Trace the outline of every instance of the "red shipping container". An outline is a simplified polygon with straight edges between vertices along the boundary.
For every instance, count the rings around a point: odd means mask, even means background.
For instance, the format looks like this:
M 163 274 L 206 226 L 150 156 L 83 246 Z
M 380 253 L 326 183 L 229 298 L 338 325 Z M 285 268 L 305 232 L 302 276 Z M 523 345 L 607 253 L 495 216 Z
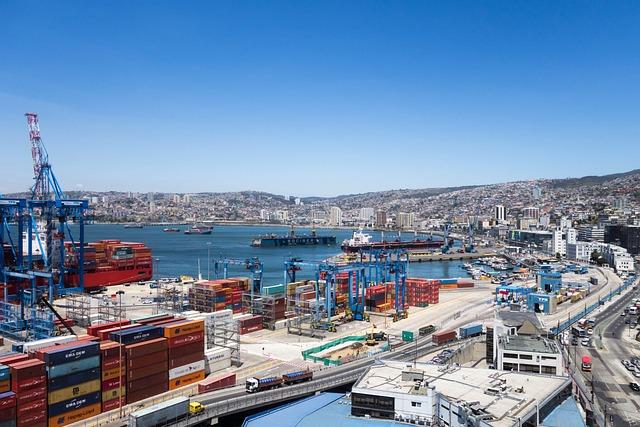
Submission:
M 149 398 L 165 392 L 168 390 L 168 383 L 166 380 L 165 382 L 150 386 L 145 389 L 135 392 L 128 392 L 127 396 L 126 396 L 128 404 Z
M 36 411 L 32 412 L 22 417 L 18 416 L 16 426 L 19 427 L 34 427 L 47 426 L 46 413 L 46 409 Z
M 153 375 L 161 376 L 161 373 L 169 370 L 167 369 L 168 365 L 166 359 L 165 361 L 155 364 L 135 369 L 129 369 L 127 372 L 127 381 L 129 382 L 143 378 Z
M 30 359 L 29 355 L 25 354 L 18 354 L 16 355 L 10 355 L 2 357 L 0 357 L 0 363 L 6 365 L 11 365 L 11 364 L 23 361 L 28 360 Z
M 12 391 L 18 393 L 30 389 L 46 385 L 46 376 L 42 375 L 42 376 L 28 378 L 19 381 L 12 378 Z
M 134 393 L 151 386 L 162 383 L 168 383 L 168 371 L 164 371 L 159 373 L 153 374 L 149 376 L 140 378 L 135 380 L 129 380 L 127 383 L 127 393 Z
M 120 385 L 120 381 L 122 382 L 123 386 L 126 385 L 126 377 L 122 376 L 119 382 L 119 378 L 114 378 L 107 380 L 102 381 L 101 385 L 101 389 L 102 391 L 106 391 L 114 389 L 119 387 Z
M 117 399 L 113 399 L 106 401 L 102 402 L 102 412 L 106 412 L 119 408 L 119 399 L 115 398 Z M 126 406 L 126 398 L 122 396 L 121 401 L 122 406 Z
M 167 348 L 167 340 L 164 338 L 158 338 L 150 340 L 141 342 L 129 345 L 127 345 L 125 349 L 128 358 L 135 358 L 162 351 L 165 351 Z
M 227 374 L 215 376 L 211 376 L 201 381 L 198 385 L 198 393 L 204 393 L 213 391 L 228 387 L 234 386 L 236 382 L 236 373 Z
M 168 359 L 174 359 L 184 357 L 193 354 L 197 354 L 203 356 L 204 354 L 204 345 L 201 343 L 194 343 L 187 345 L 168 349 Z
M 166 367 L 167 357 L 167 351 L 160 351 L 160 352 L 149 354 L 141 357 L 129 358 L 127 360 L 127 369 L 141 369 L 146 367 L 163 363 Z
M 196 353 L 192 353 L 183 357 L 180 357 L 168 360 L 168 369 L 172 369 L 176 367 L 188 365 L 194 363 L 203 359 L 203 354 Z
M 47 388 L 45 384 L 43 386 L 23 391 L 17 394 L 16 398 L 17 406 L 25 405 L 28 402 L 36 400 L 43 399 L 47 397 Z
M 117 321 L 104 323 L 96 325 L 89 326 L 87 329 L 87 334 L 94 336 L 98 336 L 98 332 L 102 330 L 112 328 L 121 325 L 125 326 L 130 324 L 132 322 L 129 320 L 123 320 L 121 321 Z
M 118 358 L 122 353 L 122 357 L 126 355 L 124 345 L 120 354 L 120 344 L 114 341 L 102 341 L 100 344 L 100 352 L 103 359 L 108 358 Z
M 148 325 L 155 326 L 160 326 L 172 323 L 174 322 L 183 321 L 186 319 L 182 317 L 177 317 L 167 320 L 166 319 L 164 320 L 154 321 L 148 324 Z
M 6 397 L 0 400 L 0 410 L 3 410 L 9 408 L 15 407 L 17 402 L 15 394 Z
M 197 342 L 201 342 L 204 347 L 204 332 L 197 332 L 191 334 L 178 336 L 168 339 L 168 347 L 173 348 L 191 344 Z
M 12 407 L 3 409 L 0 410 L 0 422 L 15 419 L 16 417 L 17 410 L 15 406 Z
M 126 363 L 126 359 L 124 356 L 121 360 L 116 356 L 115 358 L 111 357 L 112 358 L 105 358 L 103 357 L 102 361 L 101 368 L 103 371 L 112 369 L 117 368 L 120 366 L 124 367 L 128 365 Z
M 165 315 L 157 317 L 156 317 L 149 319 L 144 319 L 135 321 L 136 324 L 145 325 L 150 324 L 156 321 L 175 320 L 174 316 L 170 315 Z
M 25 416 L 30 413 L 37 412 L 41 410 L 46 410 L 47 401 L 45 397 L 44 399 L 34 400 L 21 405 L 17 405 L 17 417 L 20 418 Z

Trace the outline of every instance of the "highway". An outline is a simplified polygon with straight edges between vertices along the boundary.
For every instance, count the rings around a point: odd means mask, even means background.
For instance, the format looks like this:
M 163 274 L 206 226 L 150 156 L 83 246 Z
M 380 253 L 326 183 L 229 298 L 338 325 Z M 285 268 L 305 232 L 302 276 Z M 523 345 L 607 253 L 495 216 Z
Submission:
M 592 373 L 583 372 L 582 376 L 585 383 L 595 396 L 601 410 L 607 417 L 607 425 L 614 426 L 640 426 L 640 393 L 632 391 L 629 386 L 629 382 L 640 382 L 640 378 L 636 378 L 622 365 L 621 361 L 636 356 L 640 355 L 640 346 L 632 340 L 625 340 L 624 335 L 629 335 L 629 329 L 625 321 L 629 316 L 622 317 L 620 314 L 633 298 L 638 298 L 640 294 L 639 290 L 633 289 L 614 301 L 601 312 L 595 316 L 597 322 L 594 334 L 595 342 L 595 347 L 570 346 L 569 351 L 572 365 L 580 372 L 580 360 L 583 355 L 590 355 L 592 359 Z M 633 338 L 637 330 L 631 330 Z

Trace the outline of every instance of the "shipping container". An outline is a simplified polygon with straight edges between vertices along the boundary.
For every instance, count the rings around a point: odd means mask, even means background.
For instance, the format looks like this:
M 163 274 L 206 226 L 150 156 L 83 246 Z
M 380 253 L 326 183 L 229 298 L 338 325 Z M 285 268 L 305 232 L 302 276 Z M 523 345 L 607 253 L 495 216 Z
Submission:
M 54 391 L 50 391 L 48 394 L 48 404 L 50 405 L 92 393 L 99 392 L 101 389 L 101 381 L 97 379 L 91 381 L 75 385 Z
M 127 403 L 129 404 L 152 397 L 156 396 L 167 391 L 168 389 L 168 384 L 165 380 L 163 382 L 148 386 L 137 391 L 133 391 L 127 390 Z
M 10 367 L 6 365 L 0 364 L 0 381 L 5 381 L 10 379 Z
M 167 375 L 165 371 L 159 373 L 146 376 L 143 376 L 133 380 L 127 377 L 127 391 L 133 393 L 145 389 L 145 387 L 150 387 L 157 384 L 166 384 L 168 380 Z
M 194 333 L 176 336 L 168 339 L 168 347 L 173 348 L 191 344 L 198 342 L 202 343 L 204 349 L 204 332 L 196 332 Z
M 117 326 L 105 329 L 98 331 L 98 336 L 102 342 L 103 341 L 110 340 L 110 337 L 111 333 L 116 332 L 123 331 L 135 328 L 139 328 L 140 326 L 141 325 L 133 324 L 126 324 L 128 325 Z
M 95 416 L 99 414 L 101 410 L 101 403 L 97 403 L 92 405 L 87 406 L 55 416 L 49 416 L 48 427 L 59 427 L 64 426 L 81 421 L 88 418 Z
M 23 418 L 29 414 L 29 413 L 33 413 L 38 412 L 42 410 L 46 410 L 46 398 L 41 398 L 43 399 L 33 400 L 16 406 L 17 408 L 17 418 Z
M 129 382 L 150 376 L 154 375 L 159 376 L 164 375 L 166 378 L 168 369 L 167 360 L 153 364 L 134 369 L 127 369 L 127 379 Z
M 189 412 L 189 398 L 185 397 L 178 397 L 136 412 L 130 414 L 128 422 L 129 427 L 153 427 L 173 423 L 187 417 Z
M 15 407 L 16 405 L 16 396 L 14 392 L 4 392 L 0 394 L 0 410 L 3 410 L 7 408 Z
M 110 399 L 112 400 L 104 401 L 102 403 L 102 413 L 106 412 L 119 408 L 119 400 L 117 399 Z M 124 407 L 127 403 L 126 399 L 124 396 L 121 400 L 120 398 L 120 402 Z
M 21 417 L 18 415 L 16 425 L 18 427 L 37 427 L 46 426 L 47 415 L 46 414 L 46 407 L 44 409 L 33 411 Z
M 125 350 L 128 358 L 135 358 L 144 356 L 152 353 L 156 353 L 162 351 L 166 351 L 167 347 L 167 340 L 164 338 L 158 338 L 134 344 L 127 345 Z
M 15 424 L 15 421 L 17 410 L 15 406 L 7 408 L 3 409 L 0 409 L 0 421 L 5 421 L 10 420 L 14 422 Z
M 166 366 L 167 360 L 167 351 L 161 351 L 156 353 L 146 355 L 141 357 L 131 358 L 127 358 L 127 369 L 139 369 L 147 367 L 152 365 L 163 364 Z
M 203 354 L 192 353 L 182 357 L 173 358 L 173 359 L 169 358 L 168 362 L 169 362 L 168 368 L 171 369 L 181 366 L 187 365 L 198 361 L 203 359 Z
M 187 375 L 194 372 L 205 371 L 205 363 L 203 359 L 199 361 L 195 362 L 188 365 L 180 366 L 169 370 L 168 375 L 168 379 L 170 380 Z
M 186 335 L 198 332 L 204 332 L 204 321 L 200 320 L 185 320 L 176 324 L 166 325 L 163 326 L 165 338 L 171 338 L 183 335 Z
M 450 330 L 446 330 L 444 331 L 436 332 L 432 334 L 432 342 L 438 345 L 441 345 L 455 340 L 456 338 L 456 331 Z
M 98 356 L 88 358 L 79 360 L 74 362 L 51 366 L 47 367 L 48 374 L 49 378 L 57 378 L 63 376 L 78 373 L 76 372 L 91 370 L 100 366 L 100 357 Z
M 464 326 L 459 328 L 459 335 L 458 335 L 460 339 L 476 336 L 482 334 L 483 330 L 483 328 L 482 324 L 473 324 L 475 325 L 470 325 Z
M 198 394 L 210 392 L 228 387 L 235 386 L 236 382 L 236 373 L 229 373 L 227 374 L 207 377 L 198 384 Z
M 196 383 L 203 380 L 205 377 L 205 373 L 203 369 L 202 371 L 198 371 L 190 373 L 186 375 L 169 380 L 169 390 L 173 390 Z
M 103 359 L 107 358 L 107 359 L 120 357 L 122 355 L 124 358 L 125 352 L 124 345 L 121 353 L 120 350 L 121 345 L 119 343 L 112 341 L 101 341 L 100 344 L 100 352 Z
M 48 406 L 48 413 L 49 417 L 55 416 L 72 411 L 96 404 L 101 402 L 101 393 L 98 391 L 63 401 Z
M 20 406 L 28 402 L 36 400 L 41 400 L 47 398 L 47 393 L 46 384 L 42 384 L 42 385 L 19 392 L 16 397 L 16 402 L 18 406 Z
M 160 314 L 144 318 L 134 320 L 135 323 L 145 325 L 155 322 L 160 321 L 175 320 L 174 315 Z
M 74 346 L 64 348 L 57 350 L 49 351 L 44 354 L 44 361 L 48 366 L 57 365 L 74 362 L 80 360 L 92 357 L 99 356 L 100 354 L 99 344 L 95 342 L 82 342 Z
M 120 367 L 126 367 L 126 357 L 121 359 L 117 357 L 113 358 L 106 358 L 102 357 L 101 369 L 104 371 Z
M 74 335 L 66 335 L 62 336 L 50 338 L 27 342 L 21 344 L 22 348 L 22 352 L 27 353 L 35 352 L 37 350 L 53 346 L 53 345 L 76 341 L 77 337 Z
M 111 340 L 127 345 L 162 337 L 162 327 L 148 326 L 141 326 L 121 331 L 111 332 L 110 337 Z
M 12 353 L 0 357 L 0 364 L 7 365 L 8 365 L 21 361 L 29 360 L 29 356 L 26 354 Z
M 42 387 L 46 382 L 46 375 L 28 378 L 18 381 L 18 380 L 14 381 L 12 377 L 12 391 L 18 393 L 30 389 L 38 387 Z
M 11 384 L 10 380 L 3 380 L 5 381 L 0 381 L 0 393 L 2 393 L 10 390 L 11 388 Z
M 93 380 L 100 379 L 101 373 L 99 368 L 95 368 L 86 370 L 68 375 L 58 377 L 54 378 L 49 377 L 48 382 L 48 388 L 49 392 L 69 387 L 76 384 L 88 382 Z
M 118 387 L 110 390 L 104 391 L 103 391 L 101 395 L 101 399 L 103 402 L 111 400 L 116 399 L 122 395 L 123 397 L 126 396 L 126 387 L 123 386 L 122 388 Z
M 231 359 L 229 358 L 227 359 L 219 360 L 219 361 L 211 363 L 206 361 L 205 366 L 205 373 L 208 374 L 217 372 L 231 367 Z
M 123 375 L 120 379 L 116 378 L 108 379 L 110 380 L 105 380 L 101 382 L 101 390 L 104 391 L 110 390 L 115 388 L 119 388 L 121 383 L 125 388 L 126 386 L 126 376 Z
M 202 358 L 204 355 L 204 346 L 200 343 L 194 343 L 187 345 L 168 349 L 168 356 L 170 360 L 184 357 L 188 355 L 197 354 Z

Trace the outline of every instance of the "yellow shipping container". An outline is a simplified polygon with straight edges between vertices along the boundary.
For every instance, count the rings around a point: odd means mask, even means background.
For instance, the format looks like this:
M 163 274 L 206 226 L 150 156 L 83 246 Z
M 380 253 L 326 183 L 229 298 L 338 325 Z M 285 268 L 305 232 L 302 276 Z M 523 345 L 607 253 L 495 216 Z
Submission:
M 103 370 L 102 373 L 102 381 L 103 381 L 115 378 L 119 378 L 119 376 L 124 376 L 124 375 L 126 371 L 125 367 L 123 365 L 122 371 L 122 375 L 118 375 L 120 374 L 120 368 L 118 367 L 107 370 Z
M 186 321 L 179 324 L 164 327 L 164 338 L 170 338 L 186 335 L 193 333 L 200 332 L 204 331 L 204 320 L 194 320 L 190 321 Z
M 76 397 L 100 391 L 101 384 L 100 380 L 93 380 L 61 389 L 49 392 L 48 395 L 48 401 L 49 405 L 57 403 L 66 400 L 72 399 Z
M 120 387 L 117 387 L 117 388 L 110 390 L 102 392 L 102 402 L 108 401 L 113 399 L 117 399 L 120 395 Z M 122 386 L 122 396 L 126 396 L 126 387 Z

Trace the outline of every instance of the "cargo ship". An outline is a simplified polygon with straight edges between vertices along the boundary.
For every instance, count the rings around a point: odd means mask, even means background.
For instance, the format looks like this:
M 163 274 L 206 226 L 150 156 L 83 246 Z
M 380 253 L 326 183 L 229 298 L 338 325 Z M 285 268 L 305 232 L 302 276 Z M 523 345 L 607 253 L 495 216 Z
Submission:
M 427 239 L 416 239 L 408 241 L 403 241 L 399 238 L 395 240 L 389 241 L 384 240 L 384 236 L 381 241 L 372 241 L 372 235 L 364 233 L 362 229 L 353 232 L 352 238 L 344 240 L 341 246 L 342 252 L 353 253 L 361 250 L 382 249 L 405 249 L 412 250 L 417 249 L 438 248 L 443 245 L 443 240 L 435 240 L 431 238 Z
M 139 229 L 143 228 L 143 225 L 141 224 L 127 224 L 123 226 L 125 227 L 123 228 L 128 229 Z
M 150 280 L 153 275 L 153 267 L 151 249 L 143 243 L 131 242 L 123 242 L 119 240 L 100 240 L 102 241 L 87 243 L 84 248 L 84 287 L 87 291 L 105 286 L 113 286 L 133 282 Z M 65 242 L 66 256 L 65 265 L 70 268 L 78 268 L 78 248 L 73 246 L 70 242 Z M 67 274 L 67 281 L 69 286 L 77 286 L 79 282 L 79 276 L 75 274 Z
M 250 246 L 255 247 L 274 247 L 297 246 L 330 245 L 336 245 L 336 236 L 322 235 L 318 235 L 315 229 L 312 229 L 310 234 L 296 235 L 294 228 L 292 226 L 288 235 L 283 235 L 269 234 L 257 237 L 252 240 Z
M 212 233 L 213 227 L 207 226 L 199 226 L 193 225 L 192 227 L 184 231 L 184 234 L 193 234 L 208 235 Z

